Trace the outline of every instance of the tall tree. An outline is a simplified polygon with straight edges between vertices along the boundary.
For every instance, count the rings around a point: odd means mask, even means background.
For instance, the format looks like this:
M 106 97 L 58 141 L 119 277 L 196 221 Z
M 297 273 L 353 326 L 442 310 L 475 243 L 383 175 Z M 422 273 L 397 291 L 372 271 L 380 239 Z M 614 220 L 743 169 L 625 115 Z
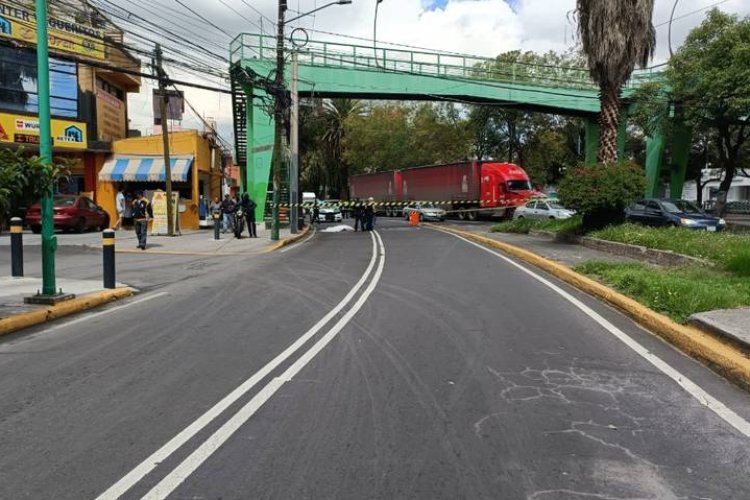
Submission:
M 687 121 L 706 136 L 712 144 L 714 163 L 723 173 L 719 189 L 720 193 L 717 211 L 722 212 L 725 198 L 738 169 L 748 166 L 748 160 L 744 155 L 750 139 L 750 18 L 740 19 L 713 9 L 702 24 L 691 31 L 683 45 L 670 60 L 667 75 L 676 105 Z
M 346 133 L 346 123 L 349 117 L 358 115 L 362 109 L 360 101 L 353 99 L 333 99 L 324 103 L 324 131 L 322 137 L 325 147 L 326 158 L 328 166 L 328 182 L 331 188 L 331 195 L 348 199 L 348 188 L 349 166 L 344 156 L 344 141 Z
M 645 67 L 653 55 L 656 43 L 655 30 L 652 21 L 654 0 L 577 0 L 578 31 L 584 53 L 587 59 L 590 75 L 599 84 L 601 108 L 600 116 L 601 136 L 601 144 L 598 160 L 604 163 L 611 163 L 617 161 L 617 135 L 620 111 L 620 93 L 624 84 L 628 81 L 636 65 Z

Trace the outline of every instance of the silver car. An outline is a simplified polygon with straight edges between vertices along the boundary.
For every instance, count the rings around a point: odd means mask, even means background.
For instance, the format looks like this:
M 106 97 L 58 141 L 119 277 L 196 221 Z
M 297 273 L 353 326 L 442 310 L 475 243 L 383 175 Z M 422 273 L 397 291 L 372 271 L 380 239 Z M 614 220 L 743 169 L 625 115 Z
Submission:
M 413 202 L 406 206 L 403 211 L 405 220 L 408 220 L 412 212 L 418 212 L 420 215 L 420 220 L 429 220 L 444 221 L 446 217 L 446 211 L 430 203 L 419 203 Z
M 515 210 L 514 219 L 566 219 L 575 215 L 575 211 L 567 209 L 556 200 L 546 199 L 535 199 L 527 202 L 526 205 L 519 207 Z

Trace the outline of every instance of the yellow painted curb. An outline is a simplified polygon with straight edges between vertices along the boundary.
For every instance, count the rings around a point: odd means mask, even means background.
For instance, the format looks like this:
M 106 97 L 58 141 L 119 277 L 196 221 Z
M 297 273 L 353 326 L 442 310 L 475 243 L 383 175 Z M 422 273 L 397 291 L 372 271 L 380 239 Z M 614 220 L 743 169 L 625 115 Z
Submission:
M 292 244 L 306 236 L 310 232 L 311 226 L 308 224 L 302 232 L 296 235 L 285 238 L 277 242 L 273 246 L 266 250 L 266 253 L 270 253 L 278 250 L 284 247 Z
M 74 314 L 103 305 L 109 302 L 131 296 L 135 293 L 132 288 L 124 287 L 87 294 L 81 297 L 60 303 L 54 306 L 41 307 L 35 310 L 0 319 L 0 335 L 6 334 L 66 316 Z
M 750 358 L 737 347 L 695 327 L 682 325 L 622 294 L 592 279 L 578 273 L 568 267 L 526 250 L 506 243 L 465 231 L 425 224 L 432 229 L 458 235 L 481 244 L 495 248 L 546 271 L 561 280 L 616 307 L 645 328 L 663 338 L 687 354 L 709 365 L 716 371 L 746 388 L 750 388 Z

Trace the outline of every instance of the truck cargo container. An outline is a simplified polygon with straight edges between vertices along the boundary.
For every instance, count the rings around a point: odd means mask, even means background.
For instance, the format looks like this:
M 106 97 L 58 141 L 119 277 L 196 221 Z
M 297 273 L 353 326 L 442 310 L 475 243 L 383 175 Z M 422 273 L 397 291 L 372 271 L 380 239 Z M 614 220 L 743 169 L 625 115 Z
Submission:
M 350 192 L 352 197 L 365 200 L 371 197 L 377 202 L 400 202 L 419 201 L 436 203 L 461 219 L 475 220 L 480 216 L 510 218 L 516 207 L 523 205 L 527 200 L 537 194 L 532 187 L 528 176 L 522 168 L 510 163 L 486 162 L 465 162 L 450 164 L 425 166 L 354 176 L 350 177 Z M 385 205 L 378 206 L 378 211 L 388 216 L 401 216 L 403 212 L 403 205 Z

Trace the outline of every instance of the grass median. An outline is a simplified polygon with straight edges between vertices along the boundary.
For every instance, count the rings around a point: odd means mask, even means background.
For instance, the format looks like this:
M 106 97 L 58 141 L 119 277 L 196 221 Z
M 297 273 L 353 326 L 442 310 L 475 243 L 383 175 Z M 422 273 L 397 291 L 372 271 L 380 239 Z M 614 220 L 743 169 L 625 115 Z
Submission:
M 616 289 L 656 311 L 662 312 L 678 322 L 685 322 L 691 314 L 713 310 L 750 306 L 750 236 L 729 233 L 715 233 L 677 228 L 655 228 L 629 224 L 613 226 L 589 234 L 595 238 L 674 252 L 704 259 L 714 263 L 716 267 L 693 266 L 664 269 L 642 263 L 613 263 L 591 262 L 580 265 L 575 269 Z
M 576 234 L 580 232 L 582 220 L 580 216 L 576 216 L 566 219 L 558 219 L 536 220 L 525 218 L 516 219 L 504 222 L 494 225 L 490 228 L 490 232 L 503 232 L 510 233 L 527 234 L 532 230 L 540 230 L 547 231 L 559 234 Z
M 750 306 L 750 280 L 730 272 L 698 266 L 664 269 L 641 263 L 588 262 L 578 266 L 574 269 L 614 288 L 637 301 L 656 311 L 667 315 L 677 322 L 683 323 L 693 314 L 713 310 Z
M 750 236 L 726 232 L 718 233 L 703 231 L 696 231 L 679 228 L 656 228 L 631 224 L 626 224 L 618 226 L 613 226 L 588 234 L 592 237 L 610 241 L 642 246 L 655 249 L 672 251 L 681 254 L 704 259 L 714 263 L 730 273 L 740 276 L 750 277 Z

